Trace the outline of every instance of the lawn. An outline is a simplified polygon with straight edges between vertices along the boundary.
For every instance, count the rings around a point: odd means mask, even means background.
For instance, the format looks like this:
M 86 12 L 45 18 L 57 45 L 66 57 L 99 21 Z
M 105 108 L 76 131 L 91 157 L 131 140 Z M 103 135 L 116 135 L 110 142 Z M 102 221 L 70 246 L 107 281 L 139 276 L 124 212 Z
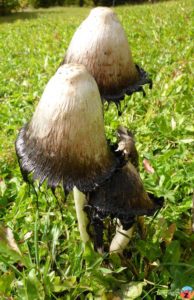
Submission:
M 194 287 L 194 235 L 191 230 L 192 222 L 191 210 L 194 181 L 194 162 L 193 158 L 194 142 L 194 100 L 192 96 L 192 1 L 184 0 L 145 5 L 116 7 L 116 11 L 127 34 L 134 60 L 150 73 L 154 83 L 152 91 L 146 87 L 146 97 L 137 93 L 125 98 L 122 108 L 122 116 L 118 116 L 116 108 L 113 104 L 105 112 L 106 137 L 116 140 L 115 130 L 119 124 L 125 125 L 134 132 L 139 153 L 141 177 L 147 190 L 165 198 L 165 206 L 155 218 L 146 218 L 146 235 L 136 228 L 132 239 L 123 256 L 95 253 L 90 244 L 84 247 L 80 240 L 75 214 L 74 205 L 71 194 L 65 202 L 62 191 L 57 189 L 57 199 L 44 185 L 39 192 L 37 184 L 34 189 L 23 182 L 18 165 L 14 147 L 15 140 L 19 130 L 30 119 L 48 80 L 54 74 L 64 55 L 75 29 L 88 14 L 90 8 L 57 8 L 31 11 L 0 18 L 0 207 L 0 299 L 28 300 L 57 299 L 121 299 L 125 300 L 130 299 L 181 299 L 179 295 L 182 287 L 189 286 Z M 146 173 L 142 166 L 143 158 L 148 159 L 155 170 L 154 174 Z

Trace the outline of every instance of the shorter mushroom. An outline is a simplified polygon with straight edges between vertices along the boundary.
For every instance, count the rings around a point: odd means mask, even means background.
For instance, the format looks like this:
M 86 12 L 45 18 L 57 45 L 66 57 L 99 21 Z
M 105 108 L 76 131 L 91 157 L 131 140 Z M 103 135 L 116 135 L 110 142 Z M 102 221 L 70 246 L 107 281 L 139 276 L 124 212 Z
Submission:
M 132 135 L 126 128 L 120 127 L 118 130 L 119 140 L 119 151 L 114 153 L 116 155 L 120 155 L 120 165 L 111 177 L 93 191 L 88 193 L 86 209 L 90 218 L 94 228 L 94 232 L 98 232 L 98 239 L 95 240 L 97 250 L 103 248 L 103 240 L 99 238 L 102 237 L 103 227 L 103 221 L 108 217 L 118 219 L 120 223 L 120 225 L 110 247 L 111 251 L 119 252 L 123 250 L 128 242 L 129 239 L 127 235 L 131 236 L 132 228 L 136 217 L 145 215 L 150 216 L 160 209 L 163 204 L 163 198 L 158 198 L 151 194 L 148 194 L 145 190 L 139 174 L 137 170 L 138 159 L 137 152 Z
M 76 30 L 68 48 L 62 64 L 71 63 L 79 63 L 85 65 L 87 69 L 94 77 L 98 85 L 101 96 L 106 100 L 115 102 L 118 107 L 120 100 L 124 99 L 125 94 L 130 95 L 138 91 L 142 91 L 145 93 L 142 86 L 147 83 L 152 87 L 152 82 L 147 73 L 140 67 L 134 64 L 126 35 L 116 15 L 111 8 L 104 7 L 99 7 L 92 9 L 89 15 Z

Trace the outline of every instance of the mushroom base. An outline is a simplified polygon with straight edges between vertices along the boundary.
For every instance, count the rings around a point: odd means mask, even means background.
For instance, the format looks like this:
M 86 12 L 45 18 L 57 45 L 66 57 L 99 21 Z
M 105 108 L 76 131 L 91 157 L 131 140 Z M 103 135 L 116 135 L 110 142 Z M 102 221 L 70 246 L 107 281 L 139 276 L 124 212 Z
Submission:
M 129 231 L 137 220 L 136 217 L 145 215 L 150 216 L 154 215 L 158 210 L 162 207 L 164 199 L 162 197 L 158 198 L 151 194 L 149 194 L 150 198 L 155 200 L 156 201 L 155 206 L 155 207 L 149 210 L 150 209 L 134 209 L 127 212 L 123 210 L 119 211 L 120 207 L 118 205 L 118 211 L 115 211 L 117 210 L 111 208 L 111 203 L 109 209 L 100 206 L 95 204 L 92 205 L 88 203 L 85 207 L 84 209 L 87 214 L 90 221 L 90 225 L 92 226 L 93 230 L 92 238 L 94 243 L 95 250 L 99 252 L 103 251 L 104 247 L 103 236 L 104 226 L 103 224 L 106 218 L 117 219 L 119 220 L 122 227 L 123 232 L 125 231 Z M 91 233 L 89 229 L 88 230 L 88 234 L 91 235 Z

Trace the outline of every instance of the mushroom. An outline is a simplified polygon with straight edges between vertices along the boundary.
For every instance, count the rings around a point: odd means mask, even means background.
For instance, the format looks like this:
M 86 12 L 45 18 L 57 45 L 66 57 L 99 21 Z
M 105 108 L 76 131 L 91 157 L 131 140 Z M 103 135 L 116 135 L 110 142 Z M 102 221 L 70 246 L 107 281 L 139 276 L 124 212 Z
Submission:
M 111 8 L 104 7 L 99 7 L 92 9 L 89 15 L 76 30 L 68 48 L 62 64 L 69 63 L 79 63 L 85 65 L 87 69 L 94 77 L 98 85 L 101 96 L 106 100 L 115 102 L 118 108 L 120 100 L 124 99 L 125 94 L 130 95 L 137 91 L 144 91 L 142 87 L 144 84 L 149 83 L 151 88 L 152 82 L 147 73 L 141 68 L 133 63 L 132 55 L 128 43 L 127 37 L 116 15 Z
M 118 131 L 119 139 L 118 145 L 109 145 L 105 135 L 102 104 L 98 88 L 96 82 L 83 65 L 73 64 L 65 64 L 59 68 L 55 75 L 51 78 L 47 85 L 30 122 L 21 129 L 16 141 L 16 151 L 24 180 L 29 181 L 29 174 L 32 173 L 32 180 L 39 180 L 40 186 L 46 179 L 48 187 L 54 189 L 61 184 L 66 192 L 73 191 L 80 234 L 83 242 L 87 242 L 89 238 L 87 230 L 88 219 L 84 207 L 94 226 L 95 238 L 95 248 L 101 251 L 103 247 L 103 221 L 107 216 L 119 219 L 125 231 L 134 223 L 135 216 L 154 213 L 160 206 L 155 200 L 150 198 L 145 191 L 138 172 L 134 165 L 138 162 L 137 153 L 131 133 L 121 126 Z
M 24 180 L 28 181 L 28 174 L 33 173 L 33 180 L 39 180 L 40 185 L 46 180 L 49 187 L 54 190 L 58 185 L 62 184 L 65 191 L 74 191 L 74 195 L 78 217 L 84 242 L 88 239 L 86 228 L 85 216 L 79 217 L 85 202 L 85 197 L 83 193 L 91 191 L 110 177 L 115 170 L 119 162 L 109 148 L 105 135 L 102 105 L 100 96 L 96 82 L 83 65 L 71 64 L 67 64 L 60 67 L 48 83 L 41 98 L 30 122 L 21 129 L 16 141 L 16 151 L 18 158 L 20 167 Z
M 151 194 L 146 192 L 138 172 L 138 155 L 132 135 L 125 127 L 119 127 L 118 130 L 119 142 L 115 154 L 120 156 L 120 165 L 111 177 L 93 191 L 89 192 L 87 198 L 88 200 L 85 208 L 94 227 L 94 232 L 99 233 L 95 237 L 95 247 L 101 251 L 103 248 L 103 239 L 101 238 L 103 234 L 103 222 L 105 218 L 109 217 L 113 219 L 115 218 L 119 220 L 119 225 L 115 235 L 110 246 L 110 252 L 122 252 L 131 237 L 133 230 L 133 225 L 137 216 L 152 215 L 158 210 L 160 209 L 163 204 L 163 198 L 158 198 Z

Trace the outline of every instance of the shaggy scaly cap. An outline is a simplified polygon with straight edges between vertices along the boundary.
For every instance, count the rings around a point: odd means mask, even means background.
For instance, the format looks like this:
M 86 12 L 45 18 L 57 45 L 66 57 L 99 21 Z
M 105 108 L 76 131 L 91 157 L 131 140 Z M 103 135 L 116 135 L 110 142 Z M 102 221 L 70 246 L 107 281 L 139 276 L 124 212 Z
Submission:
M 61 181 L 66 190 L 71 190 L 75 185 L 81 191 L 90 191 L 111 175 L 116 165 L 116 160 L 109 150 L 105 137 L 102 107 L 100 96 L 96 82 L 83 65 L 70 64 L 60 67 L 56 73 L 49 81 L 42 96 L 30 123 L 21 129 L 16 142 L 16 151 L 19 159 L 21 170 L 25 179 L 31 171 L 33 174 L 33 179 L 39 179 L 41 184 L 46 178 L 50 187 L 55 188 Z
M 104 7 L 99 7 L 91 10 L 89 15 L 78 28 L 71 41 L 64 59 L 63 63 L 79 63 L 85 65 L 87 69 L 94 77 L 98 85 L 101 96 L 107 100 L 111 100 L 117 103 L 120 100 L 124 98 L 125 93 L 131 94 L 135 91 L 142 90 L 141 85 L 144 84 L 142 77 L 145 72 L 134 64 L 126 35 L 115 13 L 110 8 Z

